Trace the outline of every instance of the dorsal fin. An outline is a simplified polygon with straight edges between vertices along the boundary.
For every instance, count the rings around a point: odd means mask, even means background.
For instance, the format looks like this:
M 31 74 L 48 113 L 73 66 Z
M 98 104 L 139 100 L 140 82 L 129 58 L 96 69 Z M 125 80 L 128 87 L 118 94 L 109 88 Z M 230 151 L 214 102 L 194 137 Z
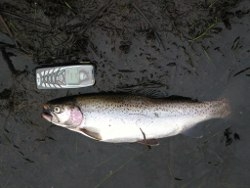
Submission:
M 184 101 L 191 102 L 200 102 L 196 99 L 191 98 L 189 97 L 185 97 L 176 95 L 172 95 L 168 97 L 167 98 L 167 99 L 172 100 L 179 101 L 181 101 L 186 102 Z

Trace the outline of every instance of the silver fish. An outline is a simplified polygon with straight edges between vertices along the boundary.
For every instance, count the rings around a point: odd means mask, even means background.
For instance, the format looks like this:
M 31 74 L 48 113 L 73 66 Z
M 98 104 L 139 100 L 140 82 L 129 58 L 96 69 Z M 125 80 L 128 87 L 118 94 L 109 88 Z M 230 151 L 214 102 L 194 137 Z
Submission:
M 80 95 L 67 98 L 61 98 L 50 101 L 44 105 L 43 110 L 42 117 L 48 121 L 54 124 L 82 134 L 93 139 L 105 142 L 117 143 L 126 142 L 137 142 L 149 145 L 157 145 L 158 143 L 157 139 L 160 138 L 172 136 L 183 133 L 193 128 L 199 123 L 210 119 L 219 118 L 224 118 L 230 114 L 230 106 L 227 100 L 223 99 L 223 100 L 200 102 L 188 100 L 154 99 L 140 96 L 120 95 Z

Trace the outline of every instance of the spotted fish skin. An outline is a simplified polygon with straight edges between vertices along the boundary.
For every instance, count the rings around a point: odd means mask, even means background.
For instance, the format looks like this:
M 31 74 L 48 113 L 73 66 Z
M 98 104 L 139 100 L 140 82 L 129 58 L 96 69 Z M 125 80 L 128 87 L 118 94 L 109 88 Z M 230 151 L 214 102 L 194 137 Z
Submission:
M 192 129 L 199 123 L 210 119 L 219 118 L 224 118 L 230 114 L 230 107 L 228 102 L 226 99 L 213 101 L 199 102 L 188 100 L 154 99 L 140 96 L 120 95 L 80 95 L 65 100 L 59 99 L 47 103 L 47 105 L 58 105 L 78 107 L 82 115 L 82 119 L 81 123 L 75 126 L 69 125 L 68 127 L 64 125 L 62 126 L 77 132 L 79 132 L 89 137 L 100 141 L 117 143 L 122 142 L 137 142 L 139 141 L 167 137 L 179 134 L 187 130 Z M 56 124 L 56 123 L 51 120 L 52 123 Z

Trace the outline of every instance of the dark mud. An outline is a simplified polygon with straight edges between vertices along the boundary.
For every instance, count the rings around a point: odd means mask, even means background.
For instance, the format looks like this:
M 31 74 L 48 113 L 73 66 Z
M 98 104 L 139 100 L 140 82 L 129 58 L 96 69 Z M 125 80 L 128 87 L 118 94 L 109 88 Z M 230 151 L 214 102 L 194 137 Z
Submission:
M 132 1 L 79 1 L 75 0 L 61 1 L 37 1 L 29 0 L 21 1 L 0 0 L 0 62 L 1 66 L 0 81 L 0 187 L 138 187 L 249 187 L 250 158 L 250 120 L 249 116 L 250 108 L 249 96 L 250 92 L 250 4 L 248 0 L 198 0 L 186 1 L 182 0 Z M 208 134 L 202 139 L 192 139 L 181 135 L 160 140 L 160 146 L 151 149 L 135 144 L 113 144 L 99 143 L 72 132 L 51 125 L 40 117 L 42 103 L 50 99 L 80 93 L 92 93 L 96 92 L 126 92 L 156 97 L 166 97 L 172 95 L 178 95 L 200 100 L 210 100 L 225 97 L 229 98 L 233 106 L 233 113 L 229 122 L 206 122 L 207 126 L 215 127 L 224 124 L 228 125 L 215 132 L 207 130 Z M 76 63 L 87 59 L 96 65 L 96 86 L 74 90 L 46 91 L 36 90 L 34 70 L 37 66 L 60 64 Z

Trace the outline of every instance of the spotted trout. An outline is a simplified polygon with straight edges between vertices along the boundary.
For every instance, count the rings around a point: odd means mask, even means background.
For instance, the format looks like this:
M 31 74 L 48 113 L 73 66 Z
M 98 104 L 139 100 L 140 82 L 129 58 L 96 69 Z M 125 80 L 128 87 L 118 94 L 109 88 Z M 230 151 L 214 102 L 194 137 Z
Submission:
M 198 123 L 211 119 L 218 118 L 224 118 L 230 114 L 230 106 L 226 99 L 213 101 L 197 102 L 199 101 L 185 100 L 158 99 L 139 96 L 121 95 L 97 95 L 81 95 L 64 98 L 55 99 L 44 104 L 42 117 L 48 121 L 54 124 L 82 134 L 88 137 L 99 141 L 115 143 L 130 142 L 137 142 L 152 145 L 158 145 L 158 138 L 168 137 L 183 133 L 196 127 Z

